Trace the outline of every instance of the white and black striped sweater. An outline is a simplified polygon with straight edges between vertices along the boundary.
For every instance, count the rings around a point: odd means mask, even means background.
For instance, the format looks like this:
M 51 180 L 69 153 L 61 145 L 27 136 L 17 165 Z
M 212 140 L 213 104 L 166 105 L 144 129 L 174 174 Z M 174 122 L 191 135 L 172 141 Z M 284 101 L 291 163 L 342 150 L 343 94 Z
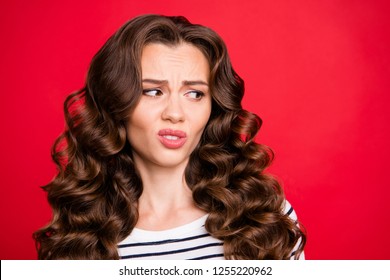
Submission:
M 156 260 L 160 259 L 171 260 L 200 260 L 205 259 L 224 260 L 223 242 L 211 236 L 206 230 L 204 225 L 208 215 L 206 215 L 188 224 L 168 230 L 158 231 L 150 231 L 134 228 L 132 232 L 128 237 L 118 244 L 119 255 L 121 259 Z M 285 207 L 285 212 L 292 220 L 297 221 L 297 217 L 295 212 L 291 205 L 286 200 Z M 294 250 L 291 255 L 292 260 L 295 253 Z M 305 259 L 302 253 L 299 259 Z

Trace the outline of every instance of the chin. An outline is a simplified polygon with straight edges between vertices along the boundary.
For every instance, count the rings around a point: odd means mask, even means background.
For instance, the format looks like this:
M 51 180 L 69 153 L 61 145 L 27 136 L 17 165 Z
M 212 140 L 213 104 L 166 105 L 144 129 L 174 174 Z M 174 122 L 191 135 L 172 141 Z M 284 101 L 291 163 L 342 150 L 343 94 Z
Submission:
M 167 153 L 162 153 L 156 161 L 157 164 L 164 167 L 174 167 L 178 166 L 182 164 L 187 164 L 189 159 L 189 156 L 182 156 L 174 155 L 171 153 L 165 154 Z

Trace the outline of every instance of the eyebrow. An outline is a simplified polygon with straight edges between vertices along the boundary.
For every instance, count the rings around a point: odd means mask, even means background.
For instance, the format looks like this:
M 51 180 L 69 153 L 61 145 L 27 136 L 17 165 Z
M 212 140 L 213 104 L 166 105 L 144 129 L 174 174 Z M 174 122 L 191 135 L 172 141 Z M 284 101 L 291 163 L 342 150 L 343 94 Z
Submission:
M 208 83 L 204 81 L 200 80 L 196 80 L 190 81 L 186 80 L 182 82 L 182 84 L 187 86 L 198 85 L 203 85 L 208 86 Z M 148 83 L 152 84 L 161 85 L 168 84 L 168 81 L 166 80 L 148 79 L 143 79 L 142 82 L 144 83 Z

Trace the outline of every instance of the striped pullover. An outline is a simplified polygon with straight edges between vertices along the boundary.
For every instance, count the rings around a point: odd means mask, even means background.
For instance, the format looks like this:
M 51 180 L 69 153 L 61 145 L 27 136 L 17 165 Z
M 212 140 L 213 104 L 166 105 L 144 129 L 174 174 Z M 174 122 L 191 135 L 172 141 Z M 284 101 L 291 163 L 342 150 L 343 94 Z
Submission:
M 160 231 L 151 231 L 134 228 L 130 235 L 118 244 L 119 255 L 121 259 L 156 260 L 160 259 L 171 260 L 201 260 L 205 259 L 222 260 L 224 259 L 223 245 L 222 241 L 211 236 L 205 229 L 205 222 L 208 215 L 204 216 L 188 224 L 171 229 Z M 286 200 L 284 212 L 293 220 L 297 222 L 297 217 L 295 212 L 291 205 Z M 305 259 L 302 253 L 299 259 Z M 296 251 L 293 251 L 291 257 L 292 259 Z

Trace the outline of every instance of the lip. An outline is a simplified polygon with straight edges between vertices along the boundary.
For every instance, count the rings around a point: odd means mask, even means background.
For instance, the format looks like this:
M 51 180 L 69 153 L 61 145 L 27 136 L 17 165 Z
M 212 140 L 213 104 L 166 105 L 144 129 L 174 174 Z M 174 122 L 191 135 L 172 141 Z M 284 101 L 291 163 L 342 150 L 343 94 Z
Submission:
M 158 137 L 160 141 L 166 148 L 173 149 L 177 149 L 183 146 L 187 140 L 187 136 L 185 132 L 180 130 L 167 129 L 163 129 L 158 132 Z

